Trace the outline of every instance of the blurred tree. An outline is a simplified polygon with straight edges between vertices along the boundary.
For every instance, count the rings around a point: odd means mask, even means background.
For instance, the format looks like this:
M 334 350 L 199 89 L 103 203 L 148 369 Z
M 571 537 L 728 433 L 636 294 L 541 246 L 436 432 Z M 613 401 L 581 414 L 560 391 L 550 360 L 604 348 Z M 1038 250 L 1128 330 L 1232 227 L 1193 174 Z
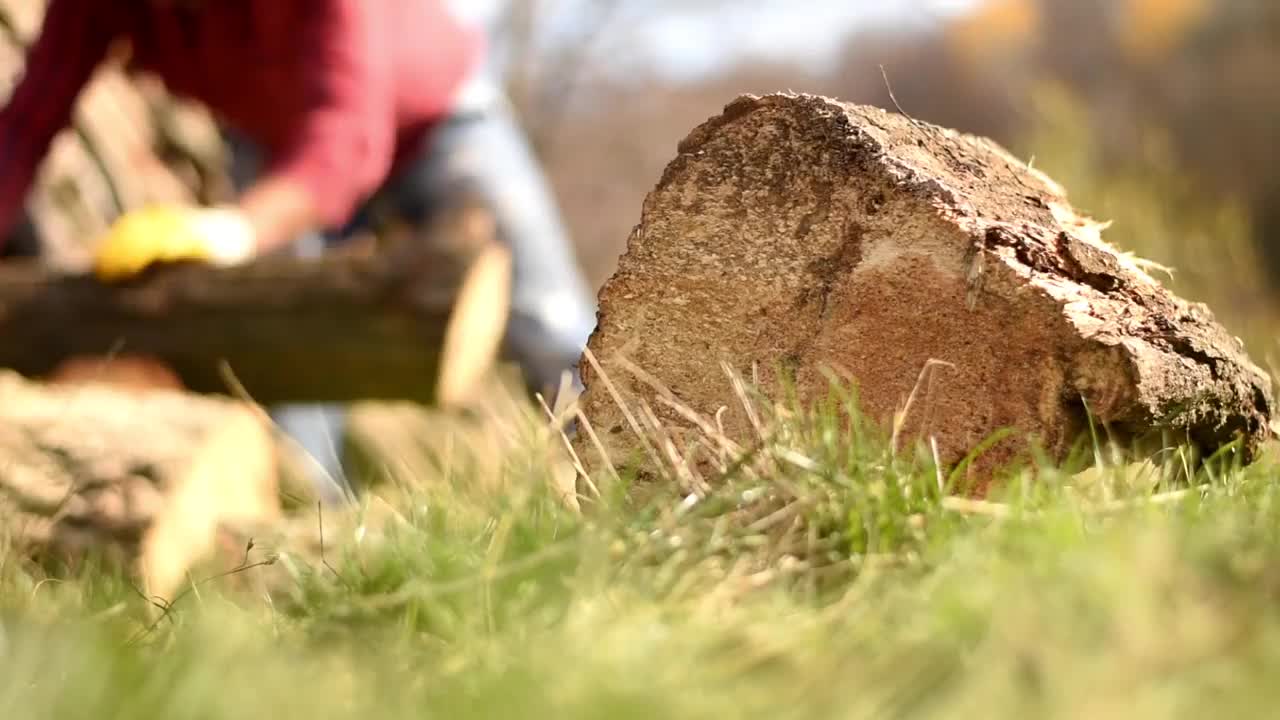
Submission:
M 1023 55 L 1038 43 L 1041 35 L 1042 11 L 1036 0 L 992 0 L 978 6 L 975 10 L 951 23 L 947 31 L 947 38 L 952 50 L 970 64 L 991 67 L 1005 65 Z
M 1137 62 L 1160 62 L 1183 43 L 1187 36 L 1209 16 L 1211 9 L 1208 0 L 1123 0 L 1119 14 L 1120 36 L 1121 44 L 1130 57 Z
M 491 26 L 491 41 L 496 49 L 508 94 L 520 114 L 536 150 L 544 155 L 550 151 L 550 145 L 563 135 L 560 130 L 568 114 L 582 108 L 584 87 L 599 84 L 611 61 L 626 53 L 637 40 L 628 29 L 668 13 L 685 12 L 710 6 L 729 5 L 728 0 L 501 0 Z M 739 7 L 759 0 L 737 0 L 733 6 Z
M 509 2 L 493 33 L 495 44 L 503 48 L 506 62 L 505 83 L 509 95 L 520 113 L 535 149 L 543 153 L 575 99 L 575 93 L 596 60 L 595 56 L 609 38 L 612 27 L 628 0 L 590 0 L 572 3 L 573 22 L 560 22 L 554 30 L 551 25 L 565 13 L 564 3 L 544 0 L 514 0 Z

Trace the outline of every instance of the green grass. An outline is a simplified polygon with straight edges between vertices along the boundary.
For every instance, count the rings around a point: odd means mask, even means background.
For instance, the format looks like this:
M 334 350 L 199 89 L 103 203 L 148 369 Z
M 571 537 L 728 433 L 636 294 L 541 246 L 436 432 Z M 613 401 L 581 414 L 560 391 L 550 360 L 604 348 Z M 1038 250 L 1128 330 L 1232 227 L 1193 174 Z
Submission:
M 892 453 L 874 432 L 850 432 L 853 405 L 839 400 L 812 418 L 766 417 L 771 443 L 724 473 L 696 503 L 671 491 L 650 492 L 645 506 L 633 505 L 607 472 L 595 477 L 602 494 L 586 496 L 581 516 L 554 499 L 548 469 L 517 451 L 486 478 L 467 462 L 453 462 L 430 482 L 386 492 L 405 520 L 374 540 L 329 549 L 323 561 L 263 543 L 249 552 L 250 561 L 285 552 L 276 563 L 203 583 L 160 617 L 125 579 L 103 569 L 50 579 L 11 556 L 0 575 L 0 718 L 369 718 L 430 717 L 769 718 L 786 717 L 1017 718 L 1269 716 L 1280 659 L 1280 497 L 1269 458 L 1245 470 L 1216 462 L 1183 487 L 1137 482 L 1120 468 L 1087 476 L 1049 473 L 1037 483 L 1015 482 L 985 504 L 948 499 L 925 452 Z M 270 594 L 236 582 L 270 572 Z

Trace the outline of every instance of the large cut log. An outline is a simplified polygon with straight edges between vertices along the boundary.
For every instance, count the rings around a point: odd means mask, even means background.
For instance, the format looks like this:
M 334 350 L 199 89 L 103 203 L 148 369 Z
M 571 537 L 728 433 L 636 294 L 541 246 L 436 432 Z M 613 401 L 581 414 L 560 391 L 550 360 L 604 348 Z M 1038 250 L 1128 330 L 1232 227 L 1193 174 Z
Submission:
M 150 595 L 171 598 L 186 581 L 186 572 L 215 552 L 218 530 L 224 526 L 275 521 L 280 510 L 276 471 L 276 452 L 271 432 L 259 413 L 235 400 L 160 390 L 133 392 L 100 385 L 44 386 L 7 372 L 0 374 L 0 533 L 20 550 L 42 562 L 74 566 L 91 557 L 124 564 L 135 572 Z
M 345 253 L 313 261 L 271 256 L 240 267 L 221 269 L 191 265 L 157 268 L 132 283 L 106 285 L 89 276 L 62 274 L 24 264 L 0 264 L 0 366 L 41 378 L 77 356 L 142 355 L 165 362 L 192 392 L 228 392 L 232 375 L 255 400 L 263 403 L 400 399 L 435 404 L 460 402 L 495 360 L 506 323 L 511 271 L 508 251 L 496 241 L 490 216 L 478 206 L 461 200 L 457 206 L 442 210 L 435 224 L 420 235 L 403 235 L 381 250 L 361 255 Z
M 1270 382 L 1205 307 L 1176 298 L 1127 257 L 1100 240 L 1101 225 L 1075 214 L 1060 186 L 993 143 L 883 111 L 808 95 L 743 96 L 690 134 L 648 198 L 616 272 L 600 293 L 599 326 L 588 344 L 625 400 L 648 404 L 678 445 L 691 443 L 685 414 L 672 409 L 672 400 L 710 418 L 722 407 L 728 434 L 747 443 L 748 419 L 719 364 L 724 361 L 749 381 L 756 366 L 766 390 L 778 391 L 776 369 L 794 376 L 800 400 L 811 401 L 830 390 L 824 366 L 856 381 L 863 411 L 889 428 L 900 409 L 899 438 L 935 439 L 942 462 L 950 467 L 1003 428 L 1018 431 L 972 466 L 977 477 L 1019 458 L 1033 442 L 1059 460 L 1087 429 L 1086 410 L 1121 444 L 1143 445 L 1152 438 L 1189 442 L 1209 452 L 1237 440 L 1241 459 L 1250 460 L 1266 437 L 1272 402 Z M 583 411 L 616 454 L 637 447 L 633 426 L 594 366 L 585 366 Z M 651 376 L 640 382 L 620 356 Z M 660 403 L 655 385 L 672 393 Z

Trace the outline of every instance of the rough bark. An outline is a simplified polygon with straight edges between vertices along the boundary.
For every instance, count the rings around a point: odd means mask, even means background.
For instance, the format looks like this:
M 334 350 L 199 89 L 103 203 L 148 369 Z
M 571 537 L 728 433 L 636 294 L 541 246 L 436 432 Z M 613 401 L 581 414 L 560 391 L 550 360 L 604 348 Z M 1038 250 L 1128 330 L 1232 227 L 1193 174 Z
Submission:
M 190 392 L 213 393 L 232 391 L 224 365 L 256 401 L 264 403 L 396 399 L 448 404 L 461 399 L 496 357 L 506 319 L 511 267 L 507 251 L 494 240 L 488 216 L 472 205 L 444 213 L 426 239 L 404 237 L 382 251 L 363 255 L 337 255 L 314 261 L 269 257 L 241 267 L 221 269 L 192 265 L 157 268 L 132 283 L 105 285 L 88 276 L 59 274 L 24 264 L 0 265 L 0 365 L 39 378 L 71 358 L 121 353 L 156 358 L 171 368 Z
M 274 444 L 269 429 L 253 410 L 236 401 L 165 391 L 130 392 L 103 386 L 50 387 L 32 383 L 12 373 L 0 373 L 0 530 L 8 542 L 41 561 L 74 566 L 91 556 L 125 564 L 134 570 L 149 594 L 170 598 L 185 581 L 186 570 L 211 556 L 219 528 L 225 524 L 272 522 L 279 516 Z
M 824 366 L 855 380 L 864 412 L 887 426 L 916 389 L 901 426 L 902 438 L 935 438 L 942 463 L 952 466 L 997 430 L 1011 427 L 1018 435 L 993 447 L 973 468 L 978 480 L 1023 454 L 1032 441 L 1060 461 L 1086 428 L 1086 408 L 1122 442 L 1145 443 L 1150 437 L 1189 441 L 1209 452 L 1238 439 L 1240 457 L 1248 462 L 1266 437 L 1272 404 L 1270 382 L 1205 307 L 1176 298 L 1124 255 L 1100 240 L 1101 225 L 1075 214 L 1059 185 L 993 143 L 887 112 L 808 95 L 743 96 L 690 134 L 648 198 L 617 270 L 600 293 L 599 325 L 589 344 L 625 397 L 648 404 L 680 442 L 688 423 L 616 361 L 622 355 L 666 387 L 676 400 L 709 417 L 727 406 L 726 428 L 740 440 L 748 424 L 718 363 L 724 360 L 749 379 L 758 367 L 766 390 L 777 390 L 775 368 L 794 376 L 801 401 L 812 401 L 829 391 Z M 616 453 L 636 447 L 629 423 L 594 368 L 586 366 L 583 410 Z

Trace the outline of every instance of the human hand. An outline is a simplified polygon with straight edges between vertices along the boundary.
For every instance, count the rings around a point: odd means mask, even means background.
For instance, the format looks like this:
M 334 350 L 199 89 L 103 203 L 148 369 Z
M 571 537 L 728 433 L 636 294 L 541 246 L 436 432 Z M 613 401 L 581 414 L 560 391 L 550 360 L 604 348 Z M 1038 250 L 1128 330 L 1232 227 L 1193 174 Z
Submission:
M 256 245 L 253 227 L 244 214 L 233 208 L 202 208 L 162 205 L 144 208 L 127 213 L 117 220 L 98 244 L 94 253 L 94 274 L 103 281 L 115 281 L 130 278 L 140 273 L 152 264 L 164 262 L 194 261 L 226 266 L 240 263 L 253 256 Z

